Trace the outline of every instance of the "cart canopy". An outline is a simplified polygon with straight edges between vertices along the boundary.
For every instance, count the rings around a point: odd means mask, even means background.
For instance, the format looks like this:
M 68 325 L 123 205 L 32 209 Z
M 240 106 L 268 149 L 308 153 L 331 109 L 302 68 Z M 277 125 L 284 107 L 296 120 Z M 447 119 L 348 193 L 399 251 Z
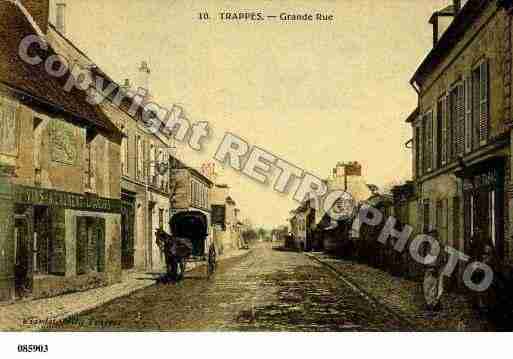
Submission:
M 199 211 L 183 211 L 185 212 L 180 212 L 172 216 L 170 223 L 170 227 L 173 235 L 180 237 L 184 237 L 193 240 L 203 240 L 207 237 L 208 233 L 208 223 L 207 216 L 203 213 Z

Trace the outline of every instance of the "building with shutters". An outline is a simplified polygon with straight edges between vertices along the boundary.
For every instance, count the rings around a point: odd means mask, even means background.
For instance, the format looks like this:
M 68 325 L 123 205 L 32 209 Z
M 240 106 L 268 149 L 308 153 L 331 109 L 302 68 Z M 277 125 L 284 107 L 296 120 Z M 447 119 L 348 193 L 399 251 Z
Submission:
M 163 255 L 156 243 L 156 231 L 159 227 L 169 232 L 170 200 L 170 174 L 169 170 L 171 142 L 169 135 L 165 135 L 161 132 L 152 133 L 148 131 L 142 120 L 142 109 L 135 112 L 130 110 L 138 89 L 143 89 L 146 93 L 146 97 L 140 101 L 151 101 L 151 94 L 149 86 L 151 72 L 147 61 L 142 61 L 132 81 L 126 78 L 123 84 L 119 85 L 70 40 L 66 34 L 66 7 L 73 3 L 68 4 L 63 0 L 50 0 L 50 23 L 48 29 L 48 38 L 52 45 L 58 52 L 82 67 L 90 70 L 92 74 L 102 78 L 104 88 L 114 85 L 118 89 L 98 105 L 102 111 L 123 134 L 121 149 L 121 256 L 122 270 L 159 271 L 164 270 Z M 118 93 L 123 93 L 123 97 L 118 101 Z
M 210 194 L 213 184 L 211 180 L 198 170 L 185 164 L 179 160 L 174 159 L 173 173 L 172 175 L 175 182 L 174 199 L 173 201 L 172 214 L 183 211 L 199 211 L 207 215 L 209 235 L 212 235 L 211 198 Z
M 512 215 L 511 129 L 512 119 L 511 109 L 512 49 L 512 18 L 506 2 L 485 0 L 470 0 L 463 2 L 456 0 L 449 6 L 434 13 L 430 20 L 433 25 L 433 47 L 414 74 L 410 82 L 418 94 L 418 107 L 407 119 L 413 130 L 412 154 L 413 160 L 413 187 L 408 190 L 408 198 L 416 200 L 416 208 L 410 212 L 417 214 L 417 232 L 425 232 L 435 230 L 441 242 L 468 253 L 471 238 L 479 228 L 495 244 L 498 254 L 508 263 L 512 263 L 513 257 L 512 233 L 510 226 Z M 440 35 L 438 23 L 441 16 L 453 18 L 448 28 Z
M 241 233 L 242 229 L 242 224 L 240 220 L 240 211 L 234 199 L 230 196 L 229 186 L 225 184 L 213 184 L 210 192 L 210 203 L 212 211 L 212 224 L 214 227 L 214 236 L 218 247 L 218 251 L 220 254 L 228 252 L 232 250 L 239 249 L 243 246 Z
M 120 158 L 121 133 L 100 108 L 89 103 L 85 92 L 74 88 L 69 91 L 64 90 L 65 79 L 70 75 L 68 69 L 63 77 L 49 75 L 43 63 L 27 64 L 18 55 L 20 42 L 28 35 L 45 34 L 47 48 L 36 52 L 42 60 L 58 53 L 57 48 L 53 46 L 48 21 L 48 1 L 22 1 L 31 16 L 26 16 L 17 6 L 5 1 L 0 2 L 1 21 L 0 26 L 0 158 L 3 201 L 10 196 L 11 206 L 2 203 L 2 217 L 7 226 L 0 226 L 0 300 L 29 297 L 43 297 L 115 283 L 121 280 L 121 250 L 120 223 L 121 219 Z

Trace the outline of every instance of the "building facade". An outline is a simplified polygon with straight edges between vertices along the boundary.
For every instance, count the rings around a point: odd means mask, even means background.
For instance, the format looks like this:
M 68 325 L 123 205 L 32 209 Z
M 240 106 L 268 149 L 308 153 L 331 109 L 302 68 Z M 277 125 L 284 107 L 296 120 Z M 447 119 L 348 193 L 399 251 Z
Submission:
M 135 97 L 136 91 L 131 87 L 128 78 L 121 87 L 103 71 L 65 36 L 66 4 L 60 1 L 50 6 L 51 20 L 56 23 L 49 25 L 48 37 L 53 46 L 69 59 L 86 69 L 90 69 L 92 74 L 102 78 L 104 87 L 116 86 L 117 90 L 98 104 L 102 111 L 118 128 L 123 134 L 121 145 L 121 222 L 122 266 L 123 270 L 137 270 L 160 271 L 165 269 L 163 256 L 156 243 L 156 231 L 159 227 L 169 232 L 170 201 L 169 154 L 171 146 L 169 137 L 159 132 L 151 133 L 142 122 L 144 103 L 150 100 L 149 86 L 150 68 L 144 60 L 139 67 L 134 82 L 138 88 L 146 91 L 146 97 L 140 100 L 140 105 L 137 111 L 131 111 L 132 103 L 138 101 Z M 94 82 L 91 82 L 91 90 L 94 90 Z
M 495 245 L 498 255 L 507 263 L 511 263 L 513 256 L 510 225 L 513 212 L 511 197 L 511 131 L 512 23 L 511 14 L 498 1 L 468 0 L 462 8 L 457 0 L 449 9 L 454 19 L 442 36 L 437 35 L 437 13 L 433 14 L 434 34 L 434 46 L 413 76 L 411 82 L 419 96 L 419 107 L 408 119 L 413 131 L 413 172 L 418 232 L 435 231 L 441 242 L 468 253 L 472 238 L 479 230 Z
M 175 160 L 176 164 L 173 169 L 173 179 L 175 182 L 174 199 L 173 203 L 172 214 L 183 211 L 200 211 L 206 215 L 208 222 L 209 234 L 212 234 L 212 225 L 211 206 L 210 201 L 211 197 L 210 192 L 213 185 L 213 182 L 199 171 L 182 163 L 182 162 Z
M 120 195 L 120 155 L 121 133 L 99 109 L 86 101 L 86 93 L 77 89 L 65 91 L 59 77 L 49 75 L 43 64 L 29 65 L 18 57 L 18 46 L 25 36 L 40 32 L 46 34 L 48 30 L 48 3 L 44 1 L 26 1 L 25 5 L 34 19 L 35 25 L 12 3 L 0 2 L 1 14 L 8 14 L 2 20 L 0 36 L 0 161 L 3 167 L 3 193 L 11 197 L 10 213 L 3 213 L 12 227 L 3 227 L 1 246 L 1 298 L 5 300 L 27 297 L 42 297 L 114 283 L 121 280 Z M 55 48 L 48 44 L 47 50 L 39 53 L 42 59 L 56 54 Z M 100 155 L 103 161 L 95 161 Z

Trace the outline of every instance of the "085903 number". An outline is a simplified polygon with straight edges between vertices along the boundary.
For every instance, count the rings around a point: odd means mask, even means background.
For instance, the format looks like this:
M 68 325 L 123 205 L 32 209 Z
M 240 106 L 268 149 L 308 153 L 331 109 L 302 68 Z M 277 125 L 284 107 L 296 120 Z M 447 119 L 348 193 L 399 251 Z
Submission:
M 29 353 L 30 352 L 48 352 L 48 345 L 33 345 L 21 344 L 17 346 L 18 352 L 25 352 Z

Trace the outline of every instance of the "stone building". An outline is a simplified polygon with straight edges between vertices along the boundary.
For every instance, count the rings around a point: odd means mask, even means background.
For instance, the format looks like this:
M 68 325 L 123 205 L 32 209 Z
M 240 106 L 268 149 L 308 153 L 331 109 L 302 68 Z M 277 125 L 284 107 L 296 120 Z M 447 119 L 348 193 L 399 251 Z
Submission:
M 441 242 L 468 253 L 471 238 L 479 228 L 495 245 L 499 256 L 511 264 L 513 257 L 510 226 L 513 208 L 511 198 L 511 137 L 512 20 L 510 12 L 500 5 L 508 2 L 481 0 L 469 0 L 461 7 L 461 1 L 454 1 L 451 6 L 434 13 L 430 21 L 433 25 L 433 47 L 412 77 L 411 83 L 419 97 L 418 107 L 408 119 L 413 131 L 413 169 L 414 191 L 416 200 L 417 232 L 435 230 Z M 443 34 L 439 34 L 438 17 L 451 15 L 453 20 Z
M 159 271 L 164 269 L 163 257 L 156 243 L 156 229 L 161 228 L 169 232 L 170 201 L 169 172 L 167 171 L 170 158 L 171 139 L 161 132 L 151 133 L 143 123 L 142 119 L 144 106 L 150 99 L 149 79 L 151 72 L 147 63 L 142 61 L 135 77 L 136 88 L 131 87 L 129 78 L 120 86 L 104 72 L 81 50 L 74 45 L 66 36 L 66 3 L 62 0 L 50 1 L 50 20 L 56 24 L 49 24 L 48 38 L 54 47 L 67 58 L 78 64 L 83 68 L 89 69 L 93 75 L 103 79 L 103 87 L 115 86 L 116 90 L 99 105 L 103 112 L 123 133 L 121 148 L 121 209 L 122 269 L 128 269 Z M 133 102 L 141 101 L 137 111 L 131 110 Z M 137 90 L 146 95 L 141 99 L 136 98 Z
M 360 204 L 369 199 L 373 194 L 362 173 L 362 165 L 356 161 L 338 162 L 332 171 L 332 176 L 325 181 L 328 189 L 328 193 L 335 191 L 342 191 L 350 195 L 343 198 L 333 204 L 339 207 L 339 210 L 350 211 L 354 210 Z M 315 217 L 316 222 L 315 227 L 316 231 L 315 236 L 319 238 L 318 241 L 322 241 L 322 247 L 328 251 L 337 252 L 345 239 L 358 239 L 358 234 L 336 225 L 323 208 L 321 210 L 317 211 Z M 350 212 L 347 216 L 351 216 Z
M 312 233 L 312 229 L 315 224 L 312 220 L 311 213 L 315 213 L 315 209 L 311 205 L 311 201 L 306 201 L 291 212 L 292 218 L 291 216 L 290 222 L 291 232 L 294 238 L 294 249 L 303 250 L 310 248 L 309 242 L 310 244 Z
M 175 182 L 176 180 L 173 205 L 172 210 L 172 214 L 183 211 L 200 211 L 206 215 L 208 222 L 209 234 L 212 234 L 211 225 L 212 227 L 212 221 L 210 199 L 211 197 L 210 192 L 213 185 L 213 182 L 199 171 L 187 165 L 180 161 L 175 159 L 175 163 L 172 176 Z
M 231 250 L 238 249 L 242 246 L 241 239 L 241 230 L 239 210 L 236 206 L 236 202 L 232 198 L 229 193 L 229 186 L 225 184 L 214 184 L 210 192 L 210 202 L 212 210 L 212 224 L 217 226 L 214 229 L 216 241 L 220 253 L 227 252 Z
M 42 297 L 114 283 L 121 280 L 120 195 L 120 147 L 122 134 L 100 109 L 86 101 L 86 92 L 76 89 L 64 90 L 65 81 L 71 76 L 67 69 L 59 76 L 45 68 L 44 60 L 56 55 L 56 50 L 48 40 L 37 49 L 29 48 L 27 54 L 33 61 L 32 65 L 18 57 L 19 45 L 27 35 L 47 35 L 49 31 L 48 18 L 48 1 L 22 1 L 31 16 L 27 16 L 14 4 L 2 1 L 0 5 L 2 20 L 0 27 L 0 154 L 3 199 L 2 208 L 3 225 L 0 232 L 0 300 L 27 297 Z

